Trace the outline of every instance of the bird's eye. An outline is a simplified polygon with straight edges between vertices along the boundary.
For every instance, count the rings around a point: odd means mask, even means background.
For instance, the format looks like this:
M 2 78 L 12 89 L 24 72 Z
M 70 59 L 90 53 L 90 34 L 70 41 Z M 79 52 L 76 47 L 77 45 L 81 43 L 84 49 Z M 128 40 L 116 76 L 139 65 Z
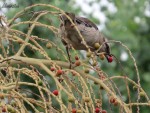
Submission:
M 108 44 L 106 43 L 105 42 L 106 49 L 107 50 L 105 50 L 107 54 L 110 54 L 110 48 Z

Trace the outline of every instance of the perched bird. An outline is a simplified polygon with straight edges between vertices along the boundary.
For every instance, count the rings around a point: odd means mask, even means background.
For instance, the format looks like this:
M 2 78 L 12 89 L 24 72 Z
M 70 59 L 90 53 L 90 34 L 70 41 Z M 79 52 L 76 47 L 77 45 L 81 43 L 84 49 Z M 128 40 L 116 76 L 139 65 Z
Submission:
M 61 23 L 60 24 L 59 32 L 63 43 L 66 47 L 66 49 L 69 56 L 69 50 L 68 50 L 70 46 L 77 50 L 86 50 L 88 49 L 83 42 L 82 38 L 80 37 L 78 32 L 77 31 L 75 27 L 76 26 L 84 39 L 86 43 L 92 52 L 96 50 L 94 46 L 95 43 L 98 43 L 103 46 L 100 48 L 98 52 L 104 52 L 107 59 L 108 60 L 111 55 L 110 54 L 110 48 L 107 42 L 107 40 L 98 29 L 98 27 L 92 22 L 88 19 L 83 17 L 76 16 L 75 14 L 66 12 L 65 14 L 61 14 L 59 15 Z M 73 25 L 70 20 L 71 19 L 74 24 L 75 25 Z M 70 19 L 69 19 L 68 17 L 70 17 Z M 70 58 L 69 59 L 70 61 Z

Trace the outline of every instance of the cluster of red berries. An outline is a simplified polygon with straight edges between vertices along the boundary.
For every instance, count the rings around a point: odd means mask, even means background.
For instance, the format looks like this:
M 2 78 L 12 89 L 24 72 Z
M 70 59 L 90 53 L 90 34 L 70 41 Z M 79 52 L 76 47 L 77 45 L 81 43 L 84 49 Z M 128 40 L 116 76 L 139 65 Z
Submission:
M 105 110 L 101 110 L 100 108 L 96 107 L 95 109 L 95 113 L 107 113 L 107 111 Z
M 60 69 L 59 68 L 56 72 L 56 76 L 59 77 L 64 73 L 64 71 Z M 58 78 L 58 80 L 60 83 L 64 81 L 63 80 L 62 78 Z M 51 71 L 55 71 L 56 69 L 53 67 L 50 68 Z
M 75 64 L 75 66 L 80 66 L 81 64 L 81 63 L 78 56 L 75 56 L 75 61 L 76 59 Z
M 63 70 L 59 69 L 56 71 L 56 76 L 58 76 L 58 77 L 63 74 Z M 50 68 L 51 71 L 55 71 L 56 69 L 53 67 Z

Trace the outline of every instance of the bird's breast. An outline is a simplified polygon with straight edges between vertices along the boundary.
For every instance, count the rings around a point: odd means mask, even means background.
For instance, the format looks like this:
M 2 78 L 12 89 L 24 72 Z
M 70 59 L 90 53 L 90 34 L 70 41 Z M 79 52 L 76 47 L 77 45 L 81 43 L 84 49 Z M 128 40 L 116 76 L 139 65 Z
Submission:
M 77 31 L 72 31 L 74 32 L 68 32 L 67 35 L 67 39 L 68 41 L 75 49 L 80 50 L 86 50 L 85 44 L 84 46 L 81 42 L 82 42 L 82 39 L 80 38 L 78 33 L 74 33 Z
M 76 24 L 77 27 L 80 33 L 84 39 L 88 46 L 89 45 L 90 47 L 94 47 L 93 46 L 96 42 L 100 42 L 101 38 L 99 30 L 98 30 L 93 27 L 88 27 L 82 24 Z M 79 34 L 75 28 L 75 27 L 70 26 L 66 26 L 63 28 L 63 32 L 61 33 L 65 33 L 65 34 L 64 38 L 66 39 L 68 43 L 72 45 L 75 49 L 80 50 L 85 50 L 87 49 L 83 43 L 82 43 L 83 41 Z

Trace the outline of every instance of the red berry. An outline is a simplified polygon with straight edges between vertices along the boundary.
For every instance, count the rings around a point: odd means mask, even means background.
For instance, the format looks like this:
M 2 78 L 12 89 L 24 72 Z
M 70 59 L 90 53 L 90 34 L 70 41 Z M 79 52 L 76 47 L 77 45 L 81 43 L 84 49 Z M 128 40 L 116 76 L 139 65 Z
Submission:
M 76 109 L 74 107 L 72 110 L 72 113 L 76 113 Z
M 75 63 L 76 66 L 80 66 L 81 63 L 78 59 Z
M 111 56 L 108 57 L 108 61 L 110 64 L 113 60 L 113 57 Z
M 100 112 L 100 108 L 95 108 L 95 113 L 99 113 Z
M 63 74 L 63 71 L 61 70 L 57 70 L 56 76 L 59 76 Z
M 102 112 L 100 113 L 107 113 L 107 111 L 106 110 L 102 110 Z
M 109 100 L 111 104 L 112 103 L 113 103 L 117 100 L 115 98 L 111 96 Z
M 53 71 L 56 69 L 53 67 L 51 67 L 50 70 Z
M 57 96 L 58 94 L 58 90 L 54 90 L 53 93 L 53 94 Z
M 2 107 L 2 112 L 6 112 L 6 108 L 4 107 Z
M 75 56 L 75 60 L 79 60 L 79 57 L 77 56 Z

